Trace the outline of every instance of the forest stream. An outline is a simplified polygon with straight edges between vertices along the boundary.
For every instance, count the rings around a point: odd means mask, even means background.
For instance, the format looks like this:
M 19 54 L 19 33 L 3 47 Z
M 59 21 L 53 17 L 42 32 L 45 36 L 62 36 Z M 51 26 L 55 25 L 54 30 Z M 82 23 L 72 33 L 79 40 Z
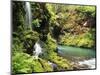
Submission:
M 70 62 L 71 60 L 74 66 L 77 66 L 78 69 L 94 69 L 95 67 L 95 59 L 96 55 L 95 54 L 95 50 L 93 49 L 80 48 L 67 46 L 63 46 L 59 45 L 58 48 L 58 54 L 70 60 Z
M 96 37 L 96 8 L 95 6 L 81 5 L 58 4 L 54 3 L 47 3 L 23 1 L 13 1 L 12 4 L 12 68 L 12 73 L 13 75 L 20 74 L 40 73 L 45 72 L 56 72 L 65 71 L 82 70 L 91 69 L 91 70 L 96 68 L 96 39 L 95 41 Z

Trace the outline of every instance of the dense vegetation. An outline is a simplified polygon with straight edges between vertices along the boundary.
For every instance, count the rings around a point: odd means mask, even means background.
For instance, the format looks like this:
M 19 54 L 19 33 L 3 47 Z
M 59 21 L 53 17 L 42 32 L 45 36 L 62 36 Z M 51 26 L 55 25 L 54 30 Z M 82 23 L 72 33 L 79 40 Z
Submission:
M 62 57 L 57 54 L 57 46 L 58 44 L 65 45 L 80 47 L 90 48 L 94 48 L 95 46 L 95 18 L 96 20 L 95 11 L 95 6 L 89 6 L 71 5 L 54 4 L 44 3 L 35 3 L 31 2 L 32 21 L 32 25 L 28 28 L 26 24 L 25 23 L 25 15 L 26 13 L 24 8 L 25 2 L 13 2 L 12 5 L 13 13 L 12 11 L 13 17 L 13 28 L 12 37 L 13 35 L 12 44 L 12 70 L 14 74 L 17 73 L 25 73 L 44 72 L 58 71 L 67 70 L 73 70 L 73 66 L 70 62 L 70 61 Z M 43 53 L 39 55 L 39 59 L 35 59 L 33 58 L 34 54 L 33 53 L 34 49 L 33 47 L 38 40 L 41 40 L 43 44 Z M 47 62 L 50 61 L 56 64 L 57 66 L 56 70 L 55 68 L 54 70 L 51 65 Z

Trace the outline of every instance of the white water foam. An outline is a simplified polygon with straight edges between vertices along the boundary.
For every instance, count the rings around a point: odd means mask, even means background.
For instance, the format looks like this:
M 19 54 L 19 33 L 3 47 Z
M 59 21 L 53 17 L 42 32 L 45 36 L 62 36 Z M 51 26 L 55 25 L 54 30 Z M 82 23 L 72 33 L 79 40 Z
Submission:
M 81 61 L 80 60 L 79 65 L 84 65 L 84 64 L 88 66 L 90 70 L 91 69 L 95 69 L 95 58 L 92 58 L 92 59 Z
M 33 53 L 36 59 L 38 59 L 39 54 L 42 53 L 42 49 L 39 43 L 37 41 L 34 46 L 35 51 L 33 51 Z

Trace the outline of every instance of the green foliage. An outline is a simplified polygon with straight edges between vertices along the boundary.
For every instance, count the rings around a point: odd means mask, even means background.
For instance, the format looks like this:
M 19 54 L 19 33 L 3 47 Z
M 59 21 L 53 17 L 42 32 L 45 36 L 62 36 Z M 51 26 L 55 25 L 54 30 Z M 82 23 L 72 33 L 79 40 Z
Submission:
M 17 52 L 16 52 L 14 56 L 12 58 L 12 69 L 14 74 L 17 73 L 26 73 L 39 72 L 45 72 L 52 71 L 52 69 L 51 65 L 48 64 L 48 62 L 40 58 L 39 59 L 35 59 L 29 55 L 25 53 L 19 52 L 21 53 Z
M 78 11 L 84 15 L 85 14 L 87 16 L 95 17 L 96 12 L 94 11 L 96 10 L 95 7 L 96 6 L 81 6 L 77 8 L 77 12 Z
M 20 2 L 16 3 L 15 1 L 13 4 L 14 9 L 13 16 L 13 29 L 12 54 L 12 70 L 14 74 L 19 73 L 26 73 L 43 72 L 47 72 L 54 71 L 52 67 L 48 62 L 48 61 L 52 62 L 57 65 L 57 70 L 55 71 L 67 70 L 71 70 L 73 69 L 70 61 L 62 57 L 57 54 L 57 44 L 67 45 L 71 46 L 84 47 L 91 48 L 95 46 L 95 14 L 95 6 L 88 6 L 70 5 L 66 5 L 58 4 L 40 3 L 32 3 L 31 1 L 32 19 L 32 27 L 31 29 L 27 29 L 26 27 L 24 17 L 25 19 L 25 11 L 23 7 L 23 4 L 25 3 Z M 43 52 L 39 57 L 41 58 L 37 59 L 29 55 L 33 55 L 33 47 L 37 40 L 40 40 L 44 42 L 43 48 Z M 84 26 L 84 23 L 87 22 L 88 20 L 87 26 Z M 93 21 L 94 23 L 92 23 Z M 94 26 L 92 26 L 93 24 Z
M 60 71 L 61 69 L 65 70 L 63 69 L 67 70 L 65 69 L 70 70 L 72 69 L 72 67 L 70 63 L 67 59 L 61 58 L 63 57 L 58 56 L 56 52 L 57 51 L 56 47 L 57 49 L 56 45 L 56 41 L 49 35 L 51 34 L 48 34 L 47 40 L 44 47 L 43 54 L 41 57 L 44 59 L 48 60 L 56 64 L 57 66 L 58 64 L 58 70 L 56 71 Z
M 57 65 L 58 69 L 57 67 L 57 71 L 66 70 L 72 70 L 73 69 L 71 64 L 70 61 L 64 58 L 57 55 L 57 53 L 53 52 L 50 54 L 49 60 Z
M 13 17 L 12 15 L 13 19 L 12 22 L 14 26 L 13 27 L 13 31 L 19 31 L 20 33 L 20 31 L 19 27 L 24 28 L 25 28 L 24 23 L 25 25 L 25 11 L 23 7 L 23 3 L 21 2 L 16 3 L 18 2 L 16 2 L 14 2 L 12 3 L 13 7 L 12 5 L 13 9 L 12 7 L 13 11 L 13 14 L 12 12 Z
M 34 41 L 34 43 L 39 39 L 39 35 L 36 31 L 27 30 L 23 31 L 23 32 L 21 36 L 23 37 L 23 40 L 29 39 L 33 41 Z
M 55 50 L 57 46 L 56 45 L 56 40 L 53 39 L 50 34 L 48 34 L 47 39 L 45 43 L 47 48 L 49 48 L 49 50 L 53 50 L 54 51 Z
M 43 55 L 41 57 L 46 59 L 50 59 L 49 58 L 54 51 L 56 51 L 56 49 L 57 45 L 56 47 L 56 42 L 53 38 L 52 39 L 50 34 L 49 33 L 47 36 L 47 39 L 44 45 L 43 50 Z
M 32 62 L 33 60 L 29 58 L 31 57 L 27 54 L 23 53 L 17 53 L 13 56 L 12 57 L 12 69 L 14 73 L 32 73 L 31 65 L 33 68 L 32 64 L 33 66 Z
M 37 60 L 33 61 L 34 63 L 34 71 L 32 72 L 45 72 L 45 71 L 42 66 L 40 62 Z
M 23 47 L 23 44 L 19 39 L 18 37 L 14 38 L 13 37 L 12 49 L 12 53 L 14 54 L 16 52 L 22 52 L 27 50 Z
M 72 46 L 84 47 L 91 48 L 94 46 L 94 39 L 92 38 L 94 38 L 92 34 L 88 32 L 89 33 L 86 33 L 78 35 L 71 35 L 70 33 L 65 35 L 65 36 L 62 37 L 64 38 L 61 38 L 60 44 Z
M 54 70 L 53 69 L 51 65 L 47 63 L 49 62 L 40 58 L 39 60 L 45 72 L 49 72 Z
M 34 19 L 32 23 L 34 27 L 40 27 L 40 23 L 38 23 L 42 21 L 38 19 L 35 20 Z
M 56 22 L 56 17 L 57 19 L 56 13 L 54 7 L 54 5 L 50 4 L 46 4 L 48 10 L 51 16 L 50 19 L 50 26 L 54 26 L 54 25 Z
M 32 53 L 33 47 L 33 46 L 35 43 L 39 38 L 39 34 L 37 32 L 29 30 L 24 30 L 26 31 L 23 31 L 19 33 L 14 32 L 13 35 L 14 36 L 13 39 L 12 51 L 25 52 L 28 50 L 30 50 L 29 54 L 31 51 Z

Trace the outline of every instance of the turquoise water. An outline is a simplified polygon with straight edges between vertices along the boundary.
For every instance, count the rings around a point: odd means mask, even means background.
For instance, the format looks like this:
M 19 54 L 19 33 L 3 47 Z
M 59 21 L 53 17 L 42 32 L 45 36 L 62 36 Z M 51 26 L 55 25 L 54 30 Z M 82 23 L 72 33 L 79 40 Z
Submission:
M 63 56 L 65 57 L 74 59 L 74 58 L 78 59 L 77 58 L 81 59 L 85 58 L 86 59 L 95 58 L 96 54 L 95 49 L 91 49 L 81 48 L 76 47 L 64 46 L 60 46 L 59 44 L 58 49 L 58 53 Z

